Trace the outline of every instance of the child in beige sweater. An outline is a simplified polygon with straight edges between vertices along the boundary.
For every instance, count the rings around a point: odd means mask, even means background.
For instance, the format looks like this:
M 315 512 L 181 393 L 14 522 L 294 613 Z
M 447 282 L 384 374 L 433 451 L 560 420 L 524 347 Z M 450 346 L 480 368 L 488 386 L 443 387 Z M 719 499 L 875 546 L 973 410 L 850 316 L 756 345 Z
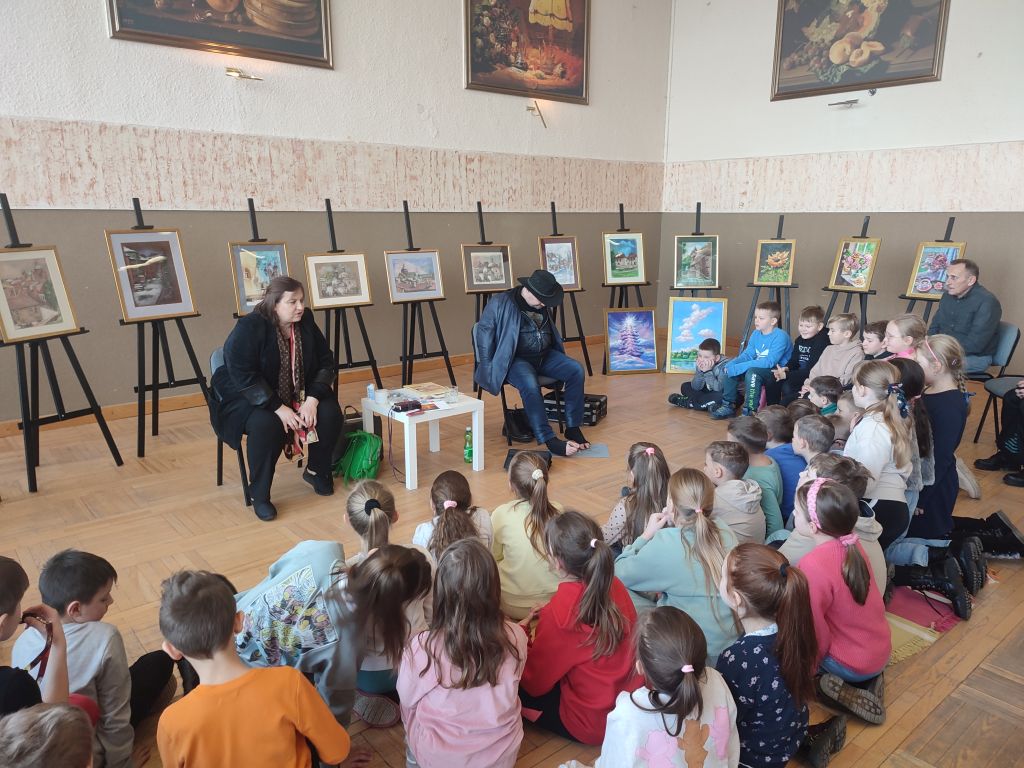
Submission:
M 859 321 L 855 315 L 847 313 L 837 315 L 830 319 L 828 324 L 830 345 L 823 351 L 818 361 L 811 369 L 807 381 L 820 376 L 833 376 L 839 379 L 844 388 L 850 386 L 855 366 L 864 360 L 864 355 L 859 339 Z M 808 387 L 806 383 L 800 394 L 806 394 Z

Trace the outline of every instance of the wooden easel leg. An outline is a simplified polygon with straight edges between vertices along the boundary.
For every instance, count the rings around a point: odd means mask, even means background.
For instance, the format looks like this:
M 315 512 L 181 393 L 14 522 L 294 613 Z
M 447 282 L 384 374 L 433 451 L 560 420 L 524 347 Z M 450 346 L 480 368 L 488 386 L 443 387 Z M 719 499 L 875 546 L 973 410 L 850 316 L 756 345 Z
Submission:
M 740 350 L 744 349 L 747 343 L 753 322 L 753 318 L 759 299 L 761 287 L 755 286 L 753 295 L 741 338 Z
M 784 311 L 785 321 L 785 329 L 788 335 L 791 333 L 791 314 L 790 291 L 790 286 L 786 286 L 780 289 L 782 297 L 782 303 Z
M 844 313 L 849 313 L 851 308 L 853 297 L 853 293 L 847 293 L 845 297 L 844 305 L 843 310 Z
M 408 348 L 409 322 L 409 303 L 402 303 L 402 329 L 401 352 L 400 361 L 401 359 L 401 386 L 404 386 L 407 382 Z
M 23 429 L 23 444 L 28 490 L 31 494 L 37 492 L 36 465 L 34 459 L 35 454 L 33 444 L 35 433 L 35 426 L 31 419 L 32 407 L 30 403 L 28 376 L 26 368 L 25 343 L 16 343 L 15 347 L 17 371 L 19 383 L 19 396 L 20 412 Z
M 352 366 L 353 360 L 349 328 L 346 308 L 342 308 L 339 312 L 341 325 L 342 337 L 347 365 Z
M 46 345 L 46 340 L 29 342 L 29 387 L 30 421 L 35 430 L 39 420 L 39 353 L 41 345 Z M 40 466 L 38 431 L 35 432 L 35 438 L 32 442 L 32 462 L 35 467 Z M 27 424 L 22 427 L 28 429 Z
M 170 353 L 168 339 L 168 335 L 166 331 L 166 326 L 162 326 L 161 331 L 161 349 L 169 386 L 172 387 L 176 386 L 176 379 L 174 373 L 172 359 Z
M 382 388 L 382 383 L 379 371 L 365 325 L 361 312 L 361 307 L 355 307 L 354 310 L 369 363 L 371 367 L 377 388 Z
M 578 334 L 580 341 L 583 354 L 588 375 L 593 377 L 593 373 L 587 345 L 586 337 L 583 330 L 575 293 L 570 293 L 570 301 Z
M 639 285 L 634 285 L 636 296 L 637 306 L 640 307 L 644 306 L 643 300 L 641 292 Z
M 146 416 L 145 412 L 146 400 L 146 360 L 145 337 L 145 323 L 136 324 L 137 340 L 137 454 L 138 458 L 143 458 L 145 454 L 146 428 Z
M 175 318 L 176 325 L 199 386 L 204 397 L 208 403 L 210 396 L 205 375 L 203 372 L 184 324 L 182 318 Z
M 927 326 L 932 310 L 934 306 L 933 302 L 928 302 L 925 308 L 923 315 L 923 320 Z
M 152 350 L 151 372 L 152 376 L 151 415 L 151 434 L 157 437 L 159 433 L 159 397 L 161 336 L 163 329 L 163 321 L 153 321 L 152 326 L 152 334 L 151 338 Z
M 96 399 L 68 337 L 62 335 L 61 340 L 62 345 L 84 393 L 109 450 L 117 466 L 123 465 L 123 461 L 121 456 L 103 415 L 101 408 Z
M 41 346 L 40 353 L 41 351 L 43 365 L 58 416 L 64 418 L 66 410 L 60 390 L 48 344 L 44 342 Z
M 435 331 L 443 357 L 451 385 L 457 386 L 449 354 L 434 303 L 435 302 L 431 301 L 429 307 Z
M 409 326 L 408 347 L 406 363 L 406 376 L 402 381 L 403 386 L 411 384 L 413 380 L 414 361 L 413 358 L 415 351 L 417 315 L 415 302 L 410 305 L 409 316 L 410 323 Z
M 830 319 L 839 295 L 839 294 L 833 291 L 828 307 L 825 314 L 825 320 L 826 326 Z
M 343 313 L 345 312 L 344 308 L 336 308 L 334 311 L 333 323 L 334 327 L 334 349 L 335 366 L 337 371 L 340 362 L 340 347 L 339 343 L 342 318 Z M 346 334 L 346 343 L 348 342 L 348 338 Z M 351 362 L 351 357 L 348 361 Z
M 864 293 L 859 296 L 860 303 L 861 325 L 862 329 L 868 322 L 867 306 L 868 294 Z

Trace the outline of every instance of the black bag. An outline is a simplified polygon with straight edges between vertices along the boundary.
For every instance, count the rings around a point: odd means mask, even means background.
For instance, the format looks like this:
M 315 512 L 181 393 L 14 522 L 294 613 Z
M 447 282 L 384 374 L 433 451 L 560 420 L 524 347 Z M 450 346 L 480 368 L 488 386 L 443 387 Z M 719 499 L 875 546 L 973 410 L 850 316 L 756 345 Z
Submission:
M 502 436 L 506 435 L 511 431 L 510 437 L 513 442 L 529 443 L 534 441 L 533 431 L 530 425 L 525 409 L 517 407 L 507 411 L 507 416 L 506 425 L 502 430 Z

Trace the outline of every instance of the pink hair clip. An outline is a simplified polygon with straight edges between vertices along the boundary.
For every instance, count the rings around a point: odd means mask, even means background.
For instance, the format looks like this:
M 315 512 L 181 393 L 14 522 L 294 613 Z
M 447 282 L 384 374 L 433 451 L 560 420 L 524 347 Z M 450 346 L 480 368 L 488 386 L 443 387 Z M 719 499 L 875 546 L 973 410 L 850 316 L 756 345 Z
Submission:
M 644 451 L 646 455 L 651 456 L 655 455 L 655 449 L 653 446 L 649 446 Z
M 839 537 L 839 542 L 845 547 L 850 547 L 855 546 L 857 542 L 859 537 L 856 533 L 850 532 L 852 533 Z
M 695 670 L 693 666 L 689 664 L 682 665 L 681 672 L 684 674 L 689 673 L 693 673 Z
M 442 505 L 445 510 L 452 508 L 456 508 L 459 504 L 453 500 L 445 500 Z
M 816 509 L 817 495 L 822 486 L 828 482 L 828 478 L 818 478 L 813 481 L 807 495 L 807 504 L 808 516 L 817 528 L 821 529 L 820 521 Z

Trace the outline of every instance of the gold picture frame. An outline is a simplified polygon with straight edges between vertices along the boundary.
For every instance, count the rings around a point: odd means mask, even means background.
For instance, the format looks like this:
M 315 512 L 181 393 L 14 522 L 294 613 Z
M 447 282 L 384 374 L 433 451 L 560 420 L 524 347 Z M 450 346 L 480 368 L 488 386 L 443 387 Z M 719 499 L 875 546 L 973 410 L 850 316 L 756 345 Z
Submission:
M 956 242 L 926 241 L 919 244 L 905 296 L 909 299 L 937 300 L 945 293 L 945 273 L 948 266 L 957 260 L 963 259 L 967 243 L 963 241 Z
M 123 319 L 126 324 L 173 318 L 194 316 L 198 314 L 191 292 L 187 268 L 180 242 L 180 231 L 175 228 L 159 228 L 150 230 L 104 230 Z M 160 293 L 151 297 L 158 288 Z
M 792 285 L 795 264 L 796 246 L 796 239 L 768 239 L 757 241 L 757 248 L 755 259 L 753 285 L 758 286 L 773 286 L 786 287 Z
M 315 310 L 322 310 L 351 307 L 368 306 L 373 304 L 371 288 L 366 266 L 365 254 L 358 254 L 321 252 L 305 254 L 304 261 L 307 280 L 306 287 L 306 295 L 311 308 Z M 339 275 L 339 268 L 344 268 L 345 275 Z M 333 274 L 325 271 L 331 268 L 335 268 Z M 333 285 L 340 280 L 344 282 L 338 286 Z
M 4 343 L 11 344 L 60 336 L 76 332 L 79 328 L 64 276 L 56 246 L 45 245 L 26 248 L 0 248 L 0 335 Z
M 643 236 L 642 232 L 604 232 L 602 236 L 602 258 L 606 286 L 629 285 L 647 285 Z
M 237 315 L 242 316 L 249 313 L 259 303 L 266 288 L 263 282 L 268 284 L 273 277 L 281 275 L 286 276 L 290 275 L 287 258 L 286 242 L 254 242 L 242 241 L 228 243 L 228 252 L 237 311 Z M 243 259 L 248 263 L 243 266 Z
M 654 307 L 639 307 L 634 309 L 626 308 L 605 308 L 604 313 L 605 356 L 606 370 L 609 375 L 624 375 L 661 372 L 658 361 L 657 339 Z M 629 349 L 628 353 L 623 350 L 628 345 Z M 616 351 L 613 353 L 613 338 Z
M 439 251 L 435 249 L 420 249 L 415 251 L 405 250 L 391 250 L 385 251 L 390 301 L 394 304 L 421 301 L 444 300 L 445 296 L 441 271 Z
M 851 237 L 840 240 L 827 289 L 832 290 L 865 293 L 871 290 L 871 282 L 880 249 L 881 238 L 869 238 Z
M 540 261 L 540 268 L 552 273 L 565 292 L 573 292 L 582 290 L 582 281 L 579 262 L 576 236 L 542 236 L 538 238 Z

